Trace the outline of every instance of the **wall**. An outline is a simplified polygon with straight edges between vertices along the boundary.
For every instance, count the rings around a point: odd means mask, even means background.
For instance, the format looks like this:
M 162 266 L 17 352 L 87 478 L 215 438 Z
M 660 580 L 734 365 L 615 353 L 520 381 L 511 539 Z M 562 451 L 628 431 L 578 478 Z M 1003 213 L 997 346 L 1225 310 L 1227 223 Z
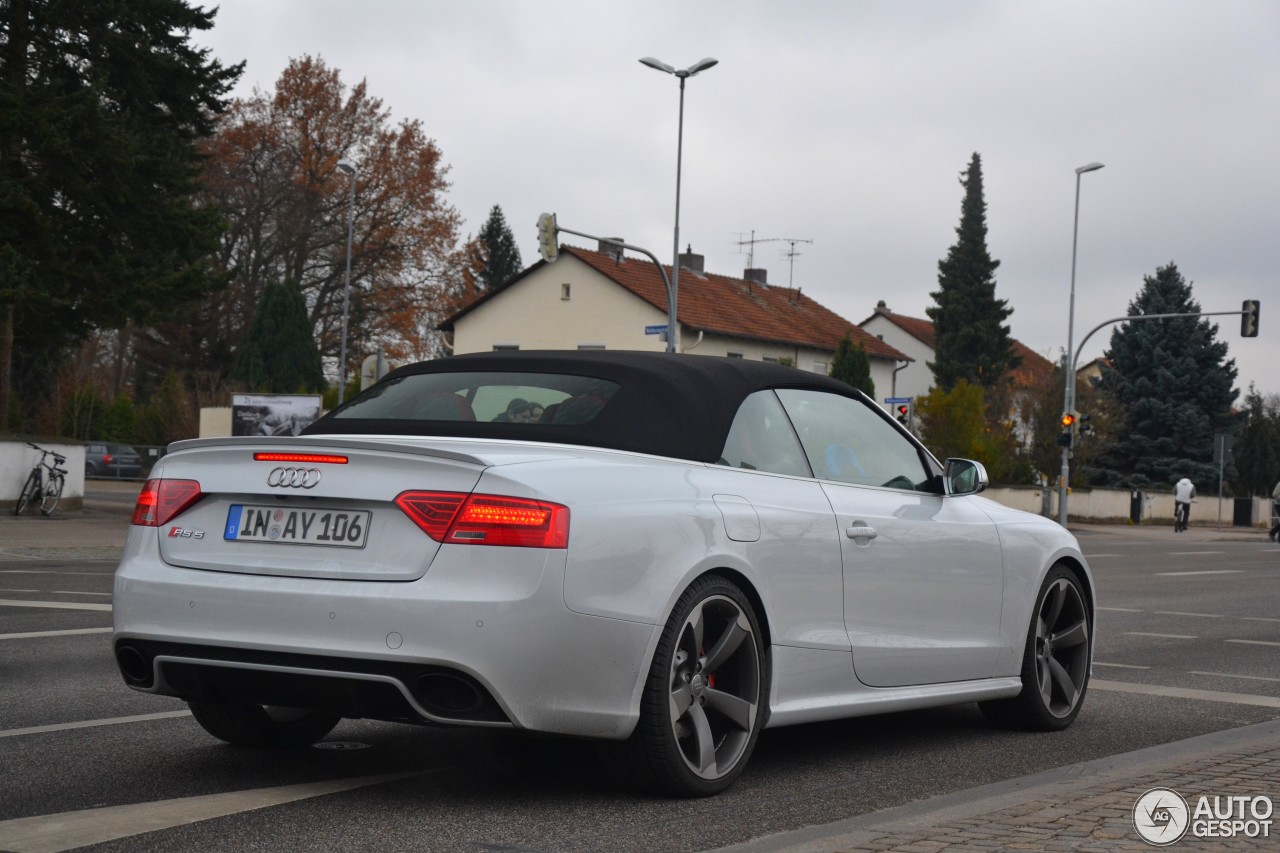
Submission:
M 10 514 L 32 467 L 41 454 L 22 441 L 0 441 L 0 500 L 5 504 L 0 510 Z M 79 509 L 82 505 L 84 493 L 85 450 L 84 445 L 37 441 L 40 447 L 53 451 L 66 457 L 67 461 L 64 465 L 68 472 L 59 509 Z
M 1085 522 L 1110 522 L 1129 523 L 1131 492 L 1126 489 L 1095 489 L 1072 489 L 1068 499 L 1069 520 Z M 982 494 L 1006 506 L 1038 514 L 1042 507 L 1042 490 L 1037 487 L 990 487 Z M 1172 525 L 1174 502 L 1172 494 L 1144 493 L 1143 498 L 1142 523 L 1156 525 L 1167 524 Z M 1218 524 L 1219 502 L 1217 496 L 1198 496 L 1192 508 L 1191 524 Z M 1269 526 L 1270 499 L 1253 498 L 1252 519 L 1255 526 Z M 1233 526 L 1235 497 L 1224 497 L 1221 502 L 1221 518 L 1224 526 Z M 1054 487 L 1050 493 L 1050 518 L 1058 518 L 1058 492 Z
M 879 338 L 915 360 L 897 374 L 896 390 L 891 387 L 892 383 L 888 378 L 883 386 L 876 378 L 877 397 L 883 398 L 891 396 L 904 397 L 923 397 L 933 385 L 933 374 L 927 362 L 934 359 L 934 350 L 881 315 L 877 314 L 860 325 L 863 330 Z

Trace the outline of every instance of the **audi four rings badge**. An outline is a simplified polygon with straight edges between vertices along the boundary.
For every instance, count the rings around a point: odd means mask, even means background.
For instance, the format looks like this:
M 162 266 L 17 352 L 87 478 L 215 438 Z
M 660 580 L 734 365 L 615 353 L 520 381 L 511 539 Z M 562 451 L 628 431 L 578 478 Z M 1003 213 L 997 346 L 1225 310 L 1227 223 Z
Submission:
M 321 471 L 316 468 L 277 467 L 270 472 L 267 478 L 267 485 L 271 487 L 294 488 L 302 488 L 309 489 L 315 487 L 321 480 Z

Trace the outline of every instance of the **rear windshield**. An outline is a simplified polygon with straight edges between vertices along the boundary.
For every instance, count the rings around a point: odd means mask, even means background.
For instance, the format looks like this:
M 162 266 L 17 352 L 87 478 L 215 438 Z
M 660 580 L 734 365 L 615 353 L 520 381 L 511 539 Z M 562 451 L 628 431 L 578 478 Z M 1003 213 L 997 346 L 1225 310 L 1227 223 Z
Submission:
M 578 425 L 590 423 L 618 390 L 618 384 L 604 379 L 562 374 L 522 372 L 464 372 L 413 374 L 386 380 L 369 389 L 329 416 L 333 419 L 475 422 L 556 425 Z

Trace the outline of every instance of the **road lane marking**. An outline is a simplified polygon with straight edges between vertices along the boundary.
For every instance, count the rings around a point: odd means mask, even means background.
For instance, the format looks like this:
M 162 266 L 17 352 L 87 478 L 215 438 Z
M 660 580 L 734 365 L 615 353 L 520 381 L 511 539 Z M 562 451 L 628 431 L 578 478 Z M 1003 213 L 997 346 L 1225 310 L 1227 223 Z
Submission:
M 112 611 L 112 605 L 80 602 L 58 602 L 0 599 L 0 607 L 4 606 L 77 610 Z
M 1140 609 L 1116 607 L 1098 607 L 1097 610 L 1101 611 L 1124 612 L 1139 613 L 1144 611 Z
M 1150 669 L 1149 666 L 1123 664 L 1115 663 L 1107 663 L 1095 661 L 1092 665 L 1096 666 L 1144 670 Z
M 1280 697 L 1263 696 L 1186 688 L 1168 687 L 1157 685 L 1120 682 L 1092 679 L 1089 683 L 1089 688 L 1107 691 L 1158 696 L 1169 698 L 1191 699 L 1280 709 Z
M 1214 575 L 1240 573 L 1244 573 L 1244 570 L 1202 570 L 1198 571 L 1168 572 L 1154 573 L 1158 576 L 1179 576 L 1202 575 Z
M 103 628 L 92 628 L 57 630 L 25 632 L 4 634 L 0 634 L 0 640 L 7 640 L 67 636 L 108 633 L 114 630 L 110 627 Z
M 190 716 L 190 710 L 182 710 L 72 722 L 68 723 L 44 725 L 17 729 L 0 730 L 0 738 L 21 736 L 96 727 L 176 718 Z
M 1259 645 L 1276 647 L 1280 647 L 1280 642 L 1240 639 L 1227 639 L 1223 642 L 1232 643 L 1254 645 Z
M 1175 556 L 1192 555 L 1196 556 L 1205 555 L 1220 555 L 1228 552 L 1220 551 L 1186 551 L 1182 552 L 1168 552 L 1168 556 Z
M 1277 622 L 1280 622 L 1280 618 L 1262 617 L 1239 617 L 1243 620 L 1252 621 Z
M 1198 639 L 1196 635 L 1187 635 L 1159 633 L 1141 632 L 1124 632 L 1129 636 L 1139 636 L 1161 638 L 1191 640 Z
M 0 849 L 22 853 L 53 853 L 217 818 L 422 775 L 423 770 L 341 779 L 188 797 L 127 805 L 105 807 L 0 821 Z
M 37 589 L 25 589 L 5 588 L 0 590 L 0 592 L 11 593 L 26 593 L 35 594 L 41 591 Z
M 1189 671 L 1189 674 L 1242 679 L 1251 680 L 1280 683 L 1280 678 L 1264 677 L 1224 673 L 1220 673 L 1201 671 Z
M 76 576 L 105 577 L 112 577 L 112 573 L 108 572 L 91 572 L 69 571 L 39 570 L 0 569 L 0 574 L 16 574 L 29 575 L 42 574 Z M 77 563 L 92 562 L 113 562 L 111 561 L 105 561 L 85 560 L 81 559 L 76 561 Z
M 1087 559 L 1101 558 L 1106 557 L 1115 557 L 1128 556 L 1130 555 L 1118 554 L 1101 553 L 1097 554 L 1087 554 L 1085 555 Z
M 64 594 L 77 595 L 100 596 L 109 597 L 113 595 L 113 593 L 107 592 L 94 592 L 86 591 L 64 590 L 53 590 L 50 594 Z
M 1188 612 L 1168 611 L 1155 611 L 1156 614 L 1163 615 L 1169 615 L 1193 617 L 1214 618 L 1223 618 L 1221 614 L 1212 614 Z

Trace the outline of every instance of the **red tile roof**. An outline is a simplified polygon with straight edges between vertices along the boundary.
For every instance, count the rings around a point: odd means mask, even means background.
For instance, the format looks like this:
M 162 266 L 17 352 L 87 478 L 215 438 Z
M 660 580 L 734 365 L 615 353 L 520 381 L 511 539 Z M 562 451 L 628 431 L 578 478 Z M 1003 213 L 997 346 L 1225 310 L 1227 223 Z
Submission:
M 1021 388 L 1037 387 L 1047 382 L 1054 370 L 1054 364 L 1019 341 L 1013 339 L 1013 352 L 1022 359 L 1021 364 L 1012 373 L 1014 387 Z M 879 308 L 868 321 L 876 316 L 883 317 L 923 343 L 931 349 L 936 351 L 936 337 L 934 324 L 930 320 L 905 316 Z
M 694 330 L 726 336 L 834 351 L 847 333 L 855 344 L 860 344 L 870 356 L 900 361 L 911 361 L 908 356 L 821 305 L 797 289 L 778 287 L 707 273 L 700 274 L 681 268 L 677 311 L 679 324 Z M 561 246 L 561 252 L 573 256 L 663 312 L 667 310 L 666 291 L 661 277 L 652 261 L 624 258 L 619 263 L 611 255 L 570 246 Z

